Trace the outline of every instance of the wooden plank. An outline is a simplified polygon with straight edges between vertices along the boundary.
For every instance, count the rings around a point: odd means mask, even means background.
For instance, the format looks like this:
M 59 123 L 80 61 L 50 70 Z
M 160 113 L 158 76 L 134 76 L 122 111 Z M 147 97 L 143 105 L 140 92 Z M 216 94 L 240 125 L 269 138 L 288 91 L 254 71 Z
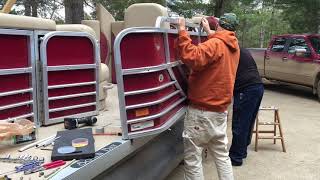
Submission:
M 282 139 L 282 137 L 278 136 L 259 136 L 258 139 Z

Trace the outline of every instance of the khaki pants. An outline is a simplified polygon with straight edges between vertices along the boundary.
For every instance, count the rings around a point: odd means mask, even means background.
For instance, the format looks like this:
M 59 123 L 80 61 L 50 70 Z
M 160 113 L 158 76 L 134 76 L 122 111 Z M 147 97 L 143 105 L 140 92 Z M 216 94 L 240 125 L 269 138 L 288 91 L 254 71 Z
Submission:
M 208 153 L 210 153 L 214 158 L 220 180 L 233 180 L 233 173 L 230 159 L 228 155 L 227 145 L 228 141 L 226 133 L 227 123 L 227 113 L 221 113 L 211 112 L 199 110 L 189 107 L 184 123 L 184 133 L 183 131 L 184 144 L 185 180 L 204 180 L 202 164 L 202 152 L 204 147 L 208 148 Z

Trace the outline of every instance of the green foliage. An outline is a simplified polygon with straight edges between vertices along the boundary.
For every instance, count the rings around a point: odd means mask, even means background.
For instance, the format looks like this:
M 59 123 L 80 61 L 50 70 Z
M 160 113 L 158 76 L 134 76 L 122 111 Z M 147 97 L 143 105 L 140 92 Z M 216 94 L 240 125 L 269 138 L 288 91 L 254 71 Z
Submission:
M 237 14 L 240 20 L 240 24 L 237 33 L 240 45 L 244 47 L 258 47 L 262 46 L 265 47 L 267 46 L 272 35 L 285 34 L 290 33 L 290 27 L 287 21 L 282 18 L 282 14 L 281 10 L 274 8 L 273 4 L 264 4 L 264 8 L 263 6 L 255 1 L 251 3 L 247 0 L 248 1 L 240 2 L 234 7 L 233 12 Z
M 298 33 L 320 33 L 320 0 L 278 0 L 277 3 L 280 8 L 283 9 L 283 15 L 284 19 L 288 20 L 291 26 L 293 32 Z
M 25 15 L 25 5 L 27 4 L 31 6 L 34 2 L 37 6 L 37 16 L 39 17 L 56 20 L 58 22 L 59 22 L 63 21 L 63 17 L 57 11 L 63 8 L 63 5 L 62 0 L 17 0 L 14 7 L 10 13 L 10 14 Z M 7 1 L 5 0 L 0 0 L 0 9 L 2 9 L 1 5 L 2 5 Z
M 320 0 L 85 0 L 85 7 L 91 7 L 92 14 L 85 14 L 85 19 L 95 19 L 95 7 L 96 3 L 100 3 L 114 16 L 116 20 L 123 20 L 124 16 L 124 12 L 126 8 L 135 3 L 157 3 L 168 7 L 171 12 L 189 18 L 197 14 L 212 15 L 217 14 L 217 8 L 221 10 L 218 14 L 222 12 L 234 12 L 239 16 L 240 22 L 240 26 L 237 32 L 240 44 L 245 47 L 260 47 L 262 44 L 265 48 L 272 35 L 295 33 L 320 33 Z M 16 14 L 25 15 L 24 8 L 26 1 L 33 2 L 37 2 L 37 15 L 44 18 L 49 18 L 61 22 L 64 20 L 60 13 L 64 7 L 63 0 L 17 0 L 16 6 L 11 13 Z M 2 8 L 6 0 L 0 0 L 0 8 Z
M 180 16 L 183 16 L 189 18 L 197 14 L 200 14 L 213 15 L 213 7 L 212 3 L 206 4 L 204 0 L 187 0 L 183 1 L 177 0 L 172 0 L 167 3 L 167 4 L 171 11 L 176 13 Z

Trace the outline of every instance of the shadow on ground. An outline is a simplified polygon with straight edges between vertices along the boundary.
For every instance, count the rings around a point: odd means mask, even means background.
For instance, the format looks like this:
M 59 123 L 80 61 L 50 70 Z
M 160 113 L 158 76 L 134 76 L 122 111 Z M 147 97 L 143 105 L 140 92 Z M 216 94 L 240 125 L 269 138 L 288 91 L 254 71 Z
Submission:
M 307 87 L 298 85 L 282 83 L 277 82 L 275 83 L 265 83 L 264 86 L 266 90 L 268 90 L 281 93 L 295 96 L 304 98 L 308 98 L 308 99 L 317 101 L 318 100 L 316 95 L 313 94 L 312 89 L 311 87 Z

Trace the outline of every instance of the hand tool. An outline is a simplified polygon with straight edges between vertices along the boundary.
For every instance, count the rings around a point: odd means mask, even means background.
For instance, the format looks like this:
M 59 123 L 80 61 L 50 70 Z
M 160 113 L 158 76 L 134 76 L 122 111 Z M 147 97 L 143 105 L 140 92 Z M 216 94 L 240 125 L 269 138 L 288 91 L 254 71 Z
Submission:
M 95 136 L 122 136 L 122 133 L 120 132 L 111 132 L 109 133 L 98 133 L 92 134 Z
M 43 177 L 48 178 L 48 180 L 52 178 L 54 176 L 60 172 L 64 169 L 68 167 L 74 163 L 74 162 L 78 160 L 74 159 L 69 163 L 69 164 L 60 169 L 59 167 L 57 170 L 57 171 L 51 173 Z
M 20 165 L 22 166 L 17 166 L 16 165 L 15 170 L 7 172 L 0 174 L 1 175 L 9 175 L 15 173 L 24 172 L 22 171 L 27 171 L 41 165 L 38 161 L 33 161 L 31 162 L 30 162 Z
M 70 129 L 74 129 L 80 126 L 78 125 L 80 124 L 84 124 L 90 126 L 91 126 L 97 122 L 97 118 L 93 116 L 87 116 L 89 117 L 77 118 L 65 118 L 64 121 L 64 125 L 65 129 L 72 130 Z
M 60 138 L 60 136 L 59 136 L 57 137 L 56 137 L 52 139 L 48 139 L 48 140 L 43 142 L 36 145 L 36 148 L 45 147 L 51 144 L 53 144 L 51 143 Z
M 44 161 L 44 157 L 40 158 L 36 156 L 34 156 L 30 158 L 28 157 L 30 156 L 22 155 L 16 158 L 13 158 L 9 155 L 5 156 L 7 157 L 0 157 L 0 162 L 8 163 L 23 164 L 34 161 L 37 161 L 42 164 Z
M 51 139 L 55 138 L 56 135 L 52 136 L 49 137 L 38 141 L 30 144 L 23 147 L 18 150 L 20 152 L 22 152 L 35 146 L 38 144 L 48 140 Z
M 66 164 L 66 162 L 62 160 L 57 160 L 59 161 L 56 161 L 44 164 L 44 165 L 37 167 L 34 168 L 26 171 L 24 171 L 25 176 L 26 175 L 31 174 L 37 172 L 46 170 L 62 166 Z

